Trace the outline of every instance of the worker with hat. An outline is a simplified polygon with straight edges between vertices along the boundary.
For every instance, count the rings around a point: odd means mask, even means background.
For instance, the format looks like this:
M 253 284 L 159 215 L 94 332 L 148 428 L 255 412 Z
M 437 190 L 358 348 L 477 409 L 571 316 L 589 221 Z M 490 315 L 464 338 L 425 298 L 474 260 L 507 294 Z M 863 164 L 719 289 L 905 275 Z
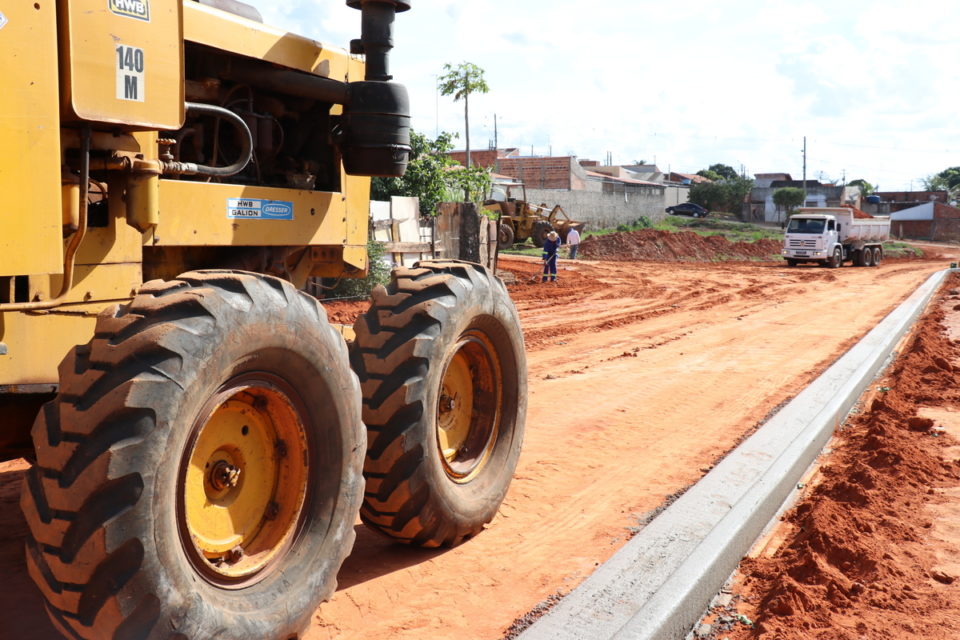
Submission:
M 542 282 L 548 282 L 548 277 L 551 282 L 556 282 L 557 278 L 557 262 L 559 249 L 561 242 L 559 237 L 556 231 L 551 230 L 547 235 L 542 248 L 543 251 L 542 256 L 544 263 Z

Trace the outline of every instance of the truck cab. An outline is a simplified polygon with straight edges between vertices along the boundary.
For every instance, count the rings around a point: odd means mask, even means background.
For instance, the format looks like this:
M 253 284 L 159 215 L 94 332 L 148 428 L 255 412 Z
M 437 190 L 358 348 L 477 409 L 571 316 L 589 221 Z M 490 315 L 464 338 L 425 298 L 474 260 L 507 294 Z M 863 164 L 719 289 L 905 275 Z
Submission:
M 800 262 L 809 261 L 827 262 L 832 257 L 834 249 L 839 244 L 839 232 L 840 224 L 833 215 L 815 214 L 804 214 L 791 216 L 786 229 L 782 254 L 788 263 L 792 266 Z

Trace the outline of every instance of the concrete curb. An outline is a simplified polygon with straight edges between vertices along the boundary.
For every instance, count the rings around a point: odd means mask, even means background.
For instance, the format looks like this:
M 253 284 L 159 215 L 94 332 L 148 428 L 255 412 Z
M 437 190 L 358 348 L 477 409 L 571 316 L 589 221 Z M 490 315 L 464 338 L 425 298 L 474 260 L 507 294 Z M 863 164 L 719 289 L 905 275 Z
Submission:
M 646 527 L 560 603 L 518 637 L 522 640 L 561 640 L 613 638 L 663 640 L 684 638 L 763 530 L 795 490 L 799 480 L 869 384 L 886 365 L 894 348 L 920 316 L 950 270 L 936 273 L 825 372 Z

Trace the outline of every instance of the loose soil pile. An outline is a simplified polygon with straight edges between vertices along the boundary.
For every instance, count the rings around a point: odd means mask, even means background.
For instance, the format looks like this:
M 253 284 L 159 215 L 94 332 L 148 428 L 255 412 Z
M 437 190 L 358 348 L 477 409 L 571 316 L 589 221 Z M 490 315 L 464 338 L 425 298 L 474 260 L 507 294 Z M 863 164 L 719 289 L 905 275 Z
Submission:
M 960 410 L 960 391 L 955 383 L 960 364 L 960 342 L 950 339 L 944 327 L 944 315 L 960 309 L 956 288 L 960 280 L 955 274 L 948 285 L 947 302 L 933 306 L 869 403 L 869 411 L 851 420 L 806 499 L 785 516 L 785 532 L 773 536 L 786 541 L 779 549 L 741 563 L 742 581 L 735 590 L 742 600 L 733 611 L 720 612 L 720 630 L 712 636 L 740 640 L 761 638 L 771 640 L 852 640 L 884 638 L 918 638 L 942 640 L 960 637 L 960 545 L 955 522 L 948 524 L 949 536 L 937 531 L 934 506 L 957 500 L 960 472 L 955 439 L 922 413 L 924 408 Z
M 689 231 L 673 232 L 649 229 L 588 237 L 581 244 L 581 254 L 584 258 L 625 261 L 629 260 L 682 261 L 702 261 L 706 262 L 775 259 L 783 248 L 780 240 L 764 239 L 754 242 L 731 242 L 723 236 L 703 236 Z
M 352 326 L 358 317 L 367 311 L 370 305 L 369 300 L 356 301 L 336 300 L 327 301 L 323 299 L 322 303 L 327 313 L 329 321 L 336 324 L 340 324 Z

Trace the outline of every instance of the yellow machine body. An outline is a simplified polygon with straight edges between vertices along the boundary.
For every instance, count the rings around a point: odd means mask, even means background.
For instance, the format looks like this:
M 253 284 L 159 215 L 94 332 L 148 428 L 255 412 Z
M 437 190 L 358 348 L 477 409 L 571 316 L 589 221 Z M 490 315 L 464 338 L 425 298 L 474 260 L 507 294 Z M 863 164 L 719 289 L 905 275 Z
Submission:
M 182 6 L 178 0 L 108 0 L 98 3 L 87 0 L 60 0 L 62 57 L 64 61 L 62 83 L 65 115 L 73 114 L 79 120 L 116 124 L 128 128 L 176 130 L 182 126 L 184 117 Z
M 336 123 L 345 107 L 260 89 L 256 74 L 282 70 L 343 84 L 363 79 L 364 65 L 360 57 L 191 0 L 61 0 L 57 3 L 7 3 L 0 21 L 0 56 L 8 62 L 0 102 L 0 187 L 8 200 L 0 219 L 0 393 L 49 392 L 58 382 L 57 366 L 71 346 L 89 340 L 96 315 L 110 305 L 127 301 L 145 280 L 171 277 L 196 268 L 239 268 L 281 275 L 302 287 L 308 277 L 355 277 L 366 275 L 369 177 L 347 175 L 337 150 L 318 150 L 311 165 L 286 156 L 286 141 L 295 136 L 308 151 L 328 140 L 305 124 L 317 117 Z M 228 178 L 193 177 L 164 170 L 193 153 L 193 163 L 226 164 L 238 146 L 225 135 L 231 125 L 187 114 L 190 100 L 236 110 L 254 134 L 253 160 L 242 175 Z M 250 62 L 260 66 L 245 72 L 253 82 L 225 82 L 218 75 Z M 86 138 L 89 142 L 89 182 L 83 190 L 79 159 Z M 81 193 L 86 193 L 86 216 L 81 216 Z
M 0 189 L 5 196 L 5 205 L 0 217 L 0 279 L 21 274 L 58 273 L 63 267 L 61 240 L 60 132 L 56 13 L 53 4 L 45 3 L 36 10 L 32 3 L 18 2 L 3 7 L 5 23 L 0 32 L 0 52 L 5 60 L 4 89 L 0 94 Z

